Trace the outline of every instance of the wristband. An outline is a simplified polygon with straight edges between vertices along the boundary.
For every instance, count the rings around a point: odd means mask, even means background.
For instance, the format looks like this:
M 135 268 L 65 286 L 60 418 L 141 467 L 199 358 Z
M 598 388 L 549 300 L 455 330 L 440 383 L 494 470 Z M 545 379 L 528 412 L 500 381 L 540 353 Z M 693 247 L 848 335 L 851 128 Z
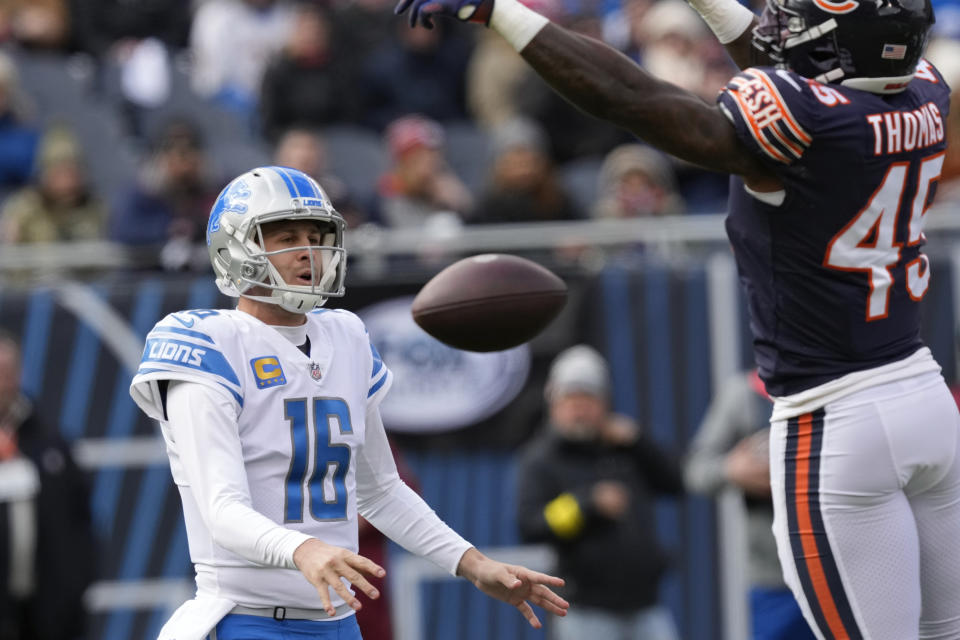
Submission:
M 490 27 L 499 33 L 518 53 L 549 23 L 548 19 L 525 6 L 517 0 L 496 0 L 494 4 L 492 14 L 490 18 Z
M 727 44 L 737 39 L 748 29 L 755 17 L 752 11 L 735 0 L 688 0 L 689 4 L 699 13 L 718 39 L 721 44 Z

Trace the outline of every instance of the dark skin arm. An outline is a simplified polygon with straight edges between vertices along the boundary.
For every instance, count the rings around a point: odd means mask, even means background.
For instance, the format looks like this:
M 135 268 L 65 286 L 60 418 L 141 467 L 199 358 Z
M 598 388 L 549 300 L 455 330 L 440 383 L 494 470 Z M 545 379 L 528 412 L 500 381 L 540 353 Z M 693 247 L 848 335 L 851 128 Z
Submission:
M 628 130 L 650 144 L 668 153 L 708 169 L 742 176 L 749 187 L 757 191 L 776 191 L 782 187 L 775 175 L 736 138 L 734 127 L 718 107 L 708 104 L 695 95 L 667 82 L 654 78 L 628 58 L 605 44 L 550 23 L 522 50 L 521 55 L 555 90 L 585 112 Z M 743 65 L 750 49 L 749 30 L 727 46 L 737 63 Z
M 772 66 L 775 64 L 766 54 L 753 45 L 753 31 L 758 25 L 758 20 L 755 16 L 750 25 L 737 39 L 724 45 L 728 54 L 737 66 L 741 69 L 759 66 Z

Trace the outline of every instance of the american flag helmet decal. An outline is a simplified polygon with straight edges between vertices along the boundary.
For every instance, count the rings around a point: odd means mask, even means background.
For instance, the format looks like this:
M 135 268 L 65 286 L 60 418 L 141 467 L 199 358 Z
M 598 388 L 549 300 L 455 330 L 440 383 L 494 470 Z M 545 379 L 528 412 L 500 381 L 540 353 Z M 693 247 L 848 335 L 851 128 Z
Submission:
M 907 45 L 897 44 L 884 44 L 881 56 L 881 58 L 886 59 L 902 60 L 906 57 L 907 49 Z

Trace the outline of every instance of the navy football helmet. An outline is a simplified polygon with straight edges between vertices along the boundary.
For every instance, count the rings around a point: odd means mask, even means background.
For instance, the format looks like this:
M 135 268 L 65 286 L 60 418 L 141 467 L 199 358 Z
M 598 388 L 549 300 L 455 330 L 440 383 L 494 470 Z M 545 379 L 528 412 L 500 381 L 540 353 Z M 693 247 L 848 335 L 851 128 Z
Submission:
M 767 4 L 753 33 L 753 45 L 776 65 L 824 83 L 835 83 L 875 93 L 895 93 L 903 90 L 912 78 L 923 52 L 934 16 L 930 0 L 767 0 Z

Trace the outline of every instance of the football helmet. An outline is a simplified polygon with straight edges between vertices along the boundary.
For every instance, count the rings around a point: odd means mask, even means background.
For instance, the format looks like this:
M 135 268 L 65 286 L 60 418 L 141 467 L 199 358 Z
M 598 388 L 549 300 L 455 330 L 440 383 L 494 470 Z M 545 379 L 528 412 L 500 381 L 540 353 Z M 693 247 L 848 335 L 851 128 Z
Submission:
M 343 246 L 344 221 L 318 183 L 303 172 L 285 167 L 269 166 L 254 169 L 234 179 L 221 192 L 211 210 L 206 235 L 209 253 L 219 291 L 231 297 L 242 297 L 273 304 L 295 313 L 306 313 L 323 305 L 328 297 L 343 296 L 346 267 L 346 255 Z M 311 276 L 309 285 L 287 283 L 269 259 L 273 255 L 312 248 L 296 247 L 267 252 L 264 248 L 262 225 L 281 220 L 314 220 L 323 230 L 321 248 L 309 250 Z
M 770 58 L 775 65 L 792 70 L 802 76 L 826 83 L 836 83 L 875 93 L 896 93 L 903 90 L 912 78 L 923 52 L 934 16 L 930 0 L 767 0 L 767 4 L 753 33 L 752 45 Z

